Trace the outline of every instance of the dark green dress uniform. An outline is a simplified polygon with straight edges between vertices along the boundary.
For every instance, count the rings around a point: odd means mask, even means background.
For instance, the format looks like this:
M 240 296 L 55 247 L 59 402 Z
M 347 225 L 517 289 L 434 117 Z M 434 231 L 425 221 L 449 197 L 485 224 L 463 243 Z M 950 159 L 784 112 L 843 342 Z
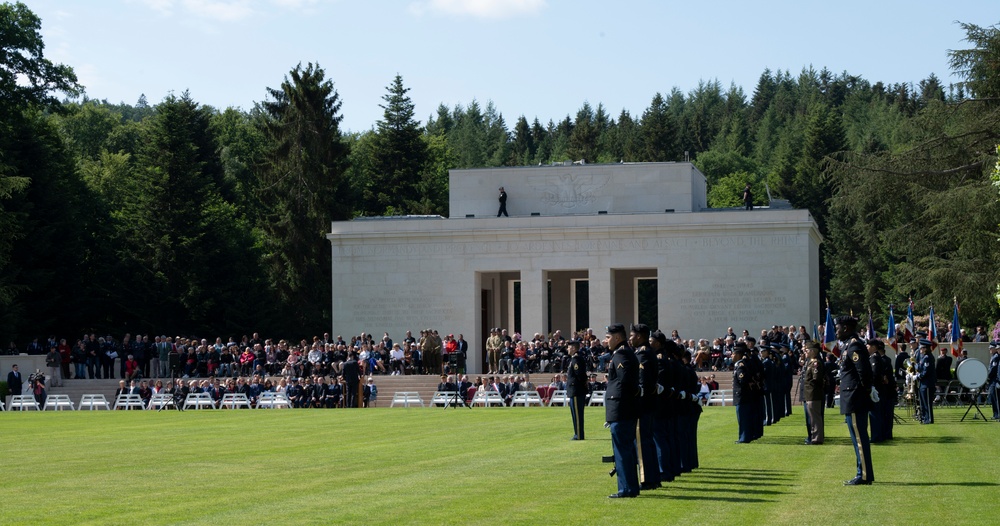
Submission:
M 578 352 L 570 358 L 567 377 L 567 396 L 572 417 L 574 431 L 573 440 L 585 440 L 584 414 L 587 402 L 588 386 L 588 377 L 586 363 Z M 580 346 L 578 341 L 573 341 L 568 344 Z
M 857 461 L 857 474 L 855 478 L 844 483 L 849 485 L 870 484 L 874 481 L 870 443 L 868 433 L 868 413 L 872 405 L 871 394 L 873 377 L 869 355 L 866 346 L 856 334 L 847 339 L 841 360 L 840 375 L 841 414 L 845 415 L 845 421 L 848 426 Z

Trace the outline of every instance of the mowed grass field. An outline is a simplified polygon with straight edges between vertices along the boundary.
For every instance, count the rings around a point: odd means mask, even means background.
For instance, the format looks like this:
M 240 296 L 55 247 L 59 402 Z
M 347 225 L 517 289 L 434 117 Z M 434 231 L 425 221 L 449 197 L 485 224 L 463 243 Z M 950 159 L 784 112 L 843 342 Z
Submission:
M 587 441 L 574 442 L 567 408 L 284 410 L 0 413 L 4 473 L 0 480 L 0 524 L 490 524 L 997 524 L 1000 518 L 1000 424 L 979 420 L 958 422 L 966 409 L 938 409 L 935 425 L 897 424 L 894 442 L 873 446 L 876 483 L 868 487 L 842 487 L 842 481 L 855 475 L 855 458 L 842 417 L 828 410 L 824 446 L 801 446 L 805 431 L 801 406 L 793 416 L 767 428 L 762 441 L 737 445 L 734 408 L 709 407 L 702 416 L 699 437 L 701 468 L 637 499 L 606 499 L 617 488 L 600 456 L 611 453 L 610 435 L 603 427 L 604 408 L 587 409 Z

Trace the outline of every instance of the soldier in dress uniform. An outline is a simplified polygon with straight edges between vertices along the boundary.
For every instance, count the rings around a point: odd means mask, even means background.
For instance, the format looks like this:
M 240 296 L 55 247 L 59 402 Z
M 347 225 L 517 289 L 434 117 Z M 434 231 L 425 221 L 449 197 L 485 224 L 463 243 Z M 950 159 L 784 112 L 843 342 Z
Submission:
M 661 486 L 659 465 L 653 436 L 655 423 L 657 404 L 658 365 L 656 357 L 649 347 L 650 329 L 644 324 L 634 324 L 630 326 L 629 345 L 634 349 L 639 369 L 640 398 L 639 403 L 639 415 L 637 431 L 637 440 L 639 459 L 639 477 L 641 490 L 652 490 Z
M 868 414 L 872 402 L 871 393 L 873 389 L 871 364 L 867 348 L 857 333 L 858 319 L 852 316 L 841 316 L 835 320 L 836 336 L 845 345 L 841 360 L 840 373 L 841 414 L 845 415 L 857 461 L 857 473 L 855 478 L 845 481 L 844 485 L 870 485 L 874 480 L 871 455 L 871 449 L 868 434 Z
M 1000 379 L 1000 342 L 991 340 L 989 348 L 991 357 L 989 363 L 987 382 L 987 392 L 993 411 L 992 420 L 1000 420 L 1000 397 L 997 391 Z
M 917 366 L 917 371 L 919 379 L 919 387 L 918 394 L 920 405 L 920 416 L 922 424 L 930 424 L 934 422 L 933 413 L 933 404 L 936 388 L 937 379 L 936 376 L 936 363 L 933 354 L 932 347 L 933 343 L 930 340 L 922 339 L 919 342 L 919 350 L 920 356 Z
M 586 363 L 579 352 L 580 340 L 575 339 L 567 342 L 566 346 L 570 359 L 567 377 L 567 396 L 572 417 L 574 433 L 572 440 L 585 440 L 584 414 L 587 402 L 588 386 L 588 377 Z
M 803 369 L 803 386 L 802 397 L 805 407 L 805 412 L 809 434 L 805 441 L 806 445 L 816 445 L 824 443 L 824 406 L 826 375 L 824 363 L 820 358 L 819 345 L 811 341 L 805 344 L 807 349 L 805 365 Z
M 769 426 L 777 422 L 781 415 L 776 415 L 775 406 L 775 401 L 779 396 L 777 388 L 777 374 L 775 362 L 771 357 L 771 347 L 766 343 L 762 343 L 760 350 L 763 382 L 764 418 L 763 422 L 765 426 Z
M 736 342 L 733 353 L 734 366 L 733 379 L 733 402 L 735 406 L 738 425 L 738 436 L 737 443 L 748 443 L 752 441 L 751 423 L 754 413 L 752 409 L 753 399 L 750 386 L 752 379 L 746 363 L 747 345 L 743 342 Z
M 696 394 L 700 388 L 700 381 L 692 363 L 690 354 L 685 351 L 678 353 L 682 363 L 680 379 L 683 394 L 681 398 L 681 409 L 679 417 L 679 440 L 681 464 L 681 473 L 688 473 L 698 467 L 697 442 L 697 425 L 702 409 L 700 403 L 698 403 Z
M 749 336 L 746 340 L 748 351 L 745 357 L 747 373 L 750 378 L 749 391 L 744 393 L 748 404 L 748 409 L 753 412 L 750 416 L 749 432 L 750 440 L 755 440 L 762 437 L 764 432 L 764 375 L 756 339 Z
M 606 347 L 614 350 L 608 372 L 608 383 L 605 396 L 606 421 L 610 428 L 619 490 L 608 498 L 632 498 L 638 496 L 640 491 L 637 468 L 638 458 L 636 443 L 636 432 L 639 413 L 639 368 L 635 353 L 627 346 L 627 335 L 623 324 L 617 323 L 607 327 L 605 342 Z
M 656 356 L 658 367 L 657 383 L 664 388 L 658 393 L 657 416 L 654 420 L 653 438 L 656 447 L 659 466 L 661 483 L 673 481 L 680 473 L 680 466 L 679 455 L 676 443 L 676 418 L 675 403 L 677 397 L 674 382 L 672 350 L 677 348 L 675 343 L 669 340 L 661 331 L 657 330 L 650 336 L 649 347 Z
M 893 365 L 892 361 L 885 353 L 885 345 L 883 341 L 876 339 L 868 340 L 868 350 L 871 356 L 871 362 L 873 374 L 873 382 L 880 401 L 874 403 L 870 414 L 871 426 L 871 443 L 878 443 L 892 438 L 893 416 L 893 409 L 896 403 L 896 383 L 894 377 Z

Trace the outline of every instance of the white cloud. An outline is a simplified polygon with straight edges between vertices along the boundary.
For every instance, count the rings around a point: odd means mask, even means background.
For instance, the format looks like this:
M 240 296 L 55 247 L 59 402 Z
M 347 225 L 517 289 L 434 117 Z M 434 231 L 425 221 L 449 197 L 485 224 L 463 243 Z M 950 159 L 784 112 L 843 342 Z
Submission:
M 174 0 L 139 0 L 139 2 L 145 5 L 149 8 L 160 13 L 161 15 L 168 16 L 173 14 Z
M 164 16 L 171 16 L 175 14 L 180 14 L 190 18 L 220 22 L 231 22 L 241 20 L 257 14 L 253 6 L 255 2 L 250 0 L 126 0 L 130 3 L 135 2 L 140 3 Z
M 423 0 L 410 4 L 410 11 L 418 16 L 428 12 L 488 19 L 501 19 L 524 15 L 534 15 L 541 11 L 546 5 L 546 0 Z
M 183 5 L 186 11 L 197 16 L 202 18 L 224 22 L 230 22 L 244 19 L 252 16 L 255 12 L 249 1 L 245 0 L 215 1 L 217 0 L 183 0 Z

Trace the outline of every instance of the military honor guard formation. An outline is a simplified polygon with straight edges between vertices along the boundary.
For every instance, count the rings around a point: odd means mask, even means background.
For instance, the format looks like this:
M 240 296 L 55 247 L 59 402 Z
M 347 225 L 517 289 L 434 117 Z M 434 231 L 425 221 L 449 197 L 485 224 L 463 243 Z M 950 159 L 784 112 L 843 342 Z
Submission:
M 649 327 L 643 324 L 632 324 L 628 332 L 622 323 L 607 326 L 605 344 L 613 352 L 607 372 L 607 386 L 605 396 L 605 422 L 611 433 L 614 464 L 611 474 L 617 476 L 618 491 L 608 498 L 635 498 L 642 491 L 653 490 L 698 467 L 697 427 L 702 408 L 695 395 L 698 390 L 697 373 L 683 361 L 690 360 L 690 354 L 659 331 L 651 334 Z M 574 410 L 574 422 L 581 423 L 574 438 L 582 439 L 582 417 Z

